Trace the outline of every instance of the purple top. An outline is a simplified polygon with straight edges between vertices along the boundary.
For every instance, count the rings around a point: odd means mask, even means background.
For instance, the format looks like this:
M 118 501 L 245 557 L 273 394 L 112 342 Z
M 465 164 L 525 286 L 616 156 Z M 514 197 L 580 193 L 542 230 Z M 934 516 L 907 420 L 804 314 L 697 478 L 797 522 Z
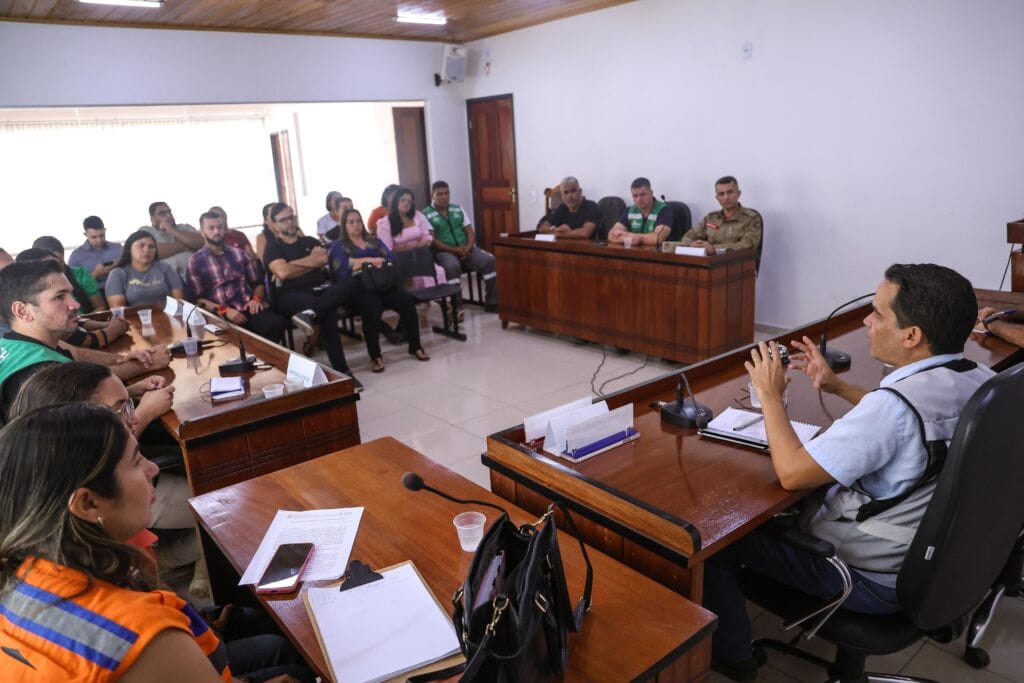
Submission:
M 350 259 L 357 258 L 383 258 L 388 262 L 393 262 L 394 258 L 390 249 L 379 240 L 375 240 L 371 237 L 363 249 L 356 248 L 351 255 L 346 250 L 341 239 L 336 240 L 329 249 L 328 256 L 329 264 L 335 280 L 339 282 L 343 282 L 352 276 L 350 264 Z

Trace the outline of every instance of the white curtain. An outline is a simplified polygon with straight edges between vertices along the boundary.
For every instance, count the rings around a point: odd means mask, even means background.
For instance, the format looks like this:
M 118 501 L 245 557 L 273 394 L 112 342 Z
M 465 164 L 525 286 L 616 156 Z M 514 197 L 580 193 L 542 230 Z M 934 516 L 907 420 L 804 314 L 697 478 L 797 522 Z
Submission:
M 277 198 L 269 137 L 262 115 L 105 119 L 65 121 L 0 122 L 0 196 L 4 197 L 0 246 L 15 254 L 41 235 L 56 235 L 69 251 L 83 242 L 82 220 L 88 215 L 100 215 L 107 228 L 108 240 L 119 242 L 139 227 L 149 223 L 148 205 L 156 200 L 169 203 L 179 223 L 188 223 L 198 228 L 198 216 L 216 203 L 226 209 L 231 226 L 261 224 L 261 206 Z

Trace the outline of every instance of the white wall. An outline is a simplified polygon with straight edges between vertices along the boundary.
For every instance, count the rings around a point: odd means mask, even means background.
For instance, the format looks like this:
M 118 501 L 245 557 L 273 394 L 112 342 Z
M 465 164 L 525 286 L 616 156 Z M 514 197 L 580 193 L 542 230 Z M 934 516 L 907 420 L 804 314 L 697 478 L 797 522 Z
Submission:
M 103 105 L 369 101 L 425 101 L 431 178 L 444 178 L 456 186 L 470 186 L 464 100 L 456 88 L 435 88 L 432 76 L 440 67 L 441 47 L 435 43 L 284 35 L 63 26 L 0 21 L 0 108 Z M 323 213 L 305 219 L 308 225 Z
M 1005 223 L 1024 215 L 1024 87 L 1023 3 L 1016 0 L 870 0 L 854 3 L 831 0 L 642 0 L 636 2 L 472 43 L 466 98 L 513 92 L 522 227 L 533 226 L 543 206 L 529 199 L 565 174 L 577 174 L 591 199 L 612 193 L 628 198 L 628 183 L 638 174 L 650 177 L 656 192 L 688 202 L 696 218 L 715 208 L 712 182 L 730 173 L 739 177 L 745 202 L 764 213 L 767 227 L 764 261 L 758 283 L 757 322 L 789 326 L 824 314 L 834 304 L 875 287 L 885 266 L 894 261 L 934 261 L 953 266 L 981 287 L 997 287 L 1006 260 Z M 753 59 L 740 59 L 742 43 L 753 43 Z M 490 50 L 491 74 L 483 73 L 486 50 Z

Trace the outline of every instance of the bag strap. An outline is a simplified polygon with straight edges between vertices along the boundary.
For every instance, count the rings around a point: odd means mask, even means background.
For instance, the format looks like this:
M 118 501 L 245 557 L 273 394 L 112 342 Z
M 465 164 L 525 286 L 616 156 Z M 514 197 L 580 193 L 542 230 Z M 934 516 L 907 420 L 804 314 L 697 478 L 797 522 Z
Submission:
M 593 569 L 584 543 L 567 506 L 561 502 L 552 502 L 548 508 L 548 513 L 553 513 L 556 509 L 561 510 L 568 531 L 577 541 L 586 565 L 586 574 L 584 590 L 572 614 L 568 615 L 572 624 L 571 632 L 579 632 L 585 613 L 590 610 L 593 578 Z

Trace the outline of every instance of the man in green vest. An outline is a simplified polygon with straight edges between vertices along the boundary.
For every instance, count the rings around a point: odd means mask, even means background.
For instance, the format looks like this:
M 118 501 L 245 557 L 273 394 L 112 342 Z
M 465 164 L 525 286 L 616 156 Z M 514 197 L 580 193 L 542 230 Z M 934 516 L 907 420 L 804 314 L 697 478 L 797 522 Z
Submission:
M 15 372 L 30 365 L 46 361 L 67 362 L 72 360 L 89 361 L 113 367 L 114 374 L 123 379 L 166 367 L 169 363 L 170 355 L 165 345 L 121 355 L 64 345 L 63 338 L 77 330 L 77 313 L 79 306 L 72 295 L 72 286 L 59 263 L 51 260 L 32 260 L 13 263 L 0 271 L 0 313 L 12 330 L 0 337 L 0 383 Z
M 648 245 L 655 246 L 664 241 L 671 232 L 672 220 L 672 210 L 666 203 L 655 199 L 649 179 L 639 176 L 631 183 L 631 194 L 635 204 L 628 208 L 621 218 L 609 231 L 608 242 L 622 244 L 628 239 L 631 245 Z
M 450 203 L 450 187 L 445 181 L 438 181 L 432 184 L 432 205 L 423 210 L 424 215 L 432 225 L 433 233 L 432 245 L 437 263 L 442 266 L 449 282 L 458 282 L 463 271 L 473 270 L 481 273 L 485 283 L 485 310 L 492 312 L 497 310 L 497 294 L 495 264 L 494 256 L 476 246 L 474 233 L 469 215 L 460 205 Z

